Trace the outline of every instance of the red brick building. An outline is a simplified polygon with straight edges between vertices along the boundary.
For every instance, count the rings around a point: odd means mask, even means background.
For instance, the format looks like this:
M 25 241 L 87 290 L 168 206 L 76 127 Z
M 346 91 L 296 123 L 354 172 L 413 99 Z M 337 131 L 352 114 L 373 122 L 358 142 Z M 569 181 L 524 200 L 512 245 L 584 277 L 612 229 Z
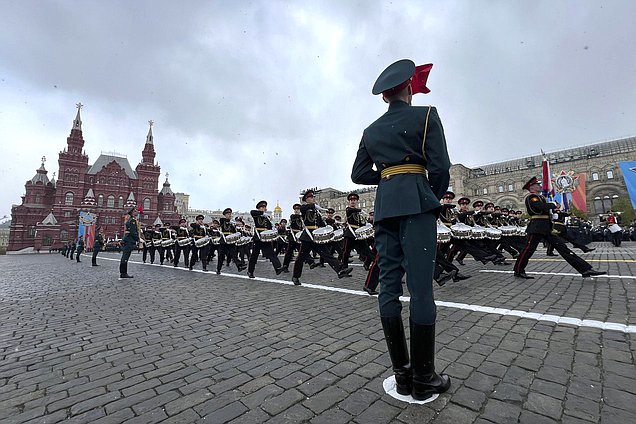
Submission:
M 48 178 L 43 159 L 41 167 L 36 171 L 35 176 L 26 182 L 21 205 L 13 205 L 8 251 L 17 251 L 27 248 L 42 249 L 57 248 L 77 237 L 79 211 L 88 211 L 97 215 L 97 224 L 102 226 L 103 234 L 108 238 L 123 237 L 122 212 L 126 206 L 141 204 L 144 211 L 141 217 L 142 226 L 151 224 L 158 218 L 164 222 L 176 223 L 180 217 L 176 212 L 175 198 L 167 178 L 161 191 L 158 190 L 160 166 L 156 163 L 151 120 L 142 155 L 142 160 L 133 170 L 127 158 L 116 154 L 101 154 L 93 164 L 89 165 L 89 157 L 83 152 L 84 143 L 80 113 L 82 104 L 78 104 L 78 110 L 65 148 L 59 154 L 58 162 L 59 168 L 57 180 Z

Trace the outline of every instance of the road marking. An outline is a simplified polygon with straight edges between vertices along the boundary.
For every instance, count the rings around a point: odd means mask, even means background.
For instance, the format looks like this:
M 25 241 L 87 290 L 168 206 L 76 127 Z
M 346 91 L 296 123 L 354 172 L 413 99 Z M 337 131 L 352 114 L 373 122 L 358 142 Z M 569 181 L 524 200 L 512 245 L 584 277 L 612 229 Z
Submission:
M 532 272 L 526 271 L 526 274 L 542 275 L 557 276 L 575 276 L 583 278 L 580 273 L 568 273 L 546 272 Z M 585 278 L 608 278 L 631 279 L 636 279 L 636 276 L 609 275 L 598 275 L 600 276 L 588 277 Z M 498 273 L 513 274 L 515 271 L 501 270 L 493 270 L 488 269 L 484 270 L 480 270 L 479 273 Z
M 627 325 L 618 323 L 581 319 L 562 316 L 529 312 L 504 308 L 497 308 L 485 306 L 435 300 L 436 305 L 449 308 L 467 310 L 489 314 L 493 314 L 505 316 L 514 316 L 541 321 L 546 321 L 558 324 L 567 324 L 581 327 L 598 328 L 604 330 L 609 330 L 636 334 L 636 325 Z M 367 293 L 361 290 L 354 290 L 307 283 L 303 282 L 301 287 L 306 287 L 321 290 L 348 294 L 360 296 L 369 297 Z M 292 281 L 287 281 L 270 278 L 258 277 L 250 278 L 246 275 L 242 275 L 230 273 L 221 273 L 222 276 L 247 280 L 273 283 L 285 285 L 293 285 Z M 186 268 L 169 266 L 154 264 L 146 264 L 136 261 L 128 261 L 130 263 L 148 266 L 163 267 L 170 269 L 191 272 L 196 272 L 211 275 L 216 275 L 214 271 L 193 270 L 191 271 Z M 580 276 L 580 274 L 558 273 L 549 273 L 527 272 L 534 274 Z M 512 273 L 511 271 L 487 270 L 483 270 L 479 272 Z M 401 295 L 400 300 L 406 302 L 410 302 L 410 297 Z M 101 257 L 99 259 L 119 262 L 119 259 Z M 636 278 L 636 277 L 613 276 L 621 278 Z

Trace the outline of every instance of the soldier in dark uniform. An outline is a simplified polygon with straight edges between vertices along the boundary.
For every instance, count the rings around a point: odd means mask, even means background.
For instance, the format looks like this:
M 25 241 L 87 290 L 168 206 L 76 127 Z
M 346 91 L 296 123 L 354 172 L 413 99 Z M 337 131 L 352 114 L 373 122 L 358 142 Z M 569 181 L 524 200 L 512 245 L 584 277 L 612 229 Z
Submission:
M 83 236 L 79 236 L 77 243 L 77 247 L 76 260 L 78 263 L 81 262 L 80 259 L 81 252 L 82 254 L 84 250 L 84 241 Z
M 207 232 L 206 227 L 203 225 L 204 215 L 196 215 L 195 222 L 191 224 L 191 232 L 193 240 L 193 244 L 191 246 L 191 250 L 189 266 L 189 270 L 193 270 L 194 266 L 199 259 L 201 260 L 203 271 L 207 271 L 207 256 L 210 243 L 207 243 L 205 246 L 197 247 L 195 242 L 206 236 Z
M 191 246 L 191 242 L 182 246 L 179 243 L 179 242 L 190 238 L 190 232 L 187 226 L 187 221 L 182 218 L 179 222 L 179 226 L 176 230 L 176 237 L 177 241 L 175 245 L 174 267 L 177 267 L 179 263 L 182 252 L 183 254 L 185 267 L 189 267 L 189 259 Z
M 134 278 L 127 273 L 128 261 L 133 250 L 135 249 L 139 239 L 138 227 L 136 219 L 133 215 L 135 208 L 134 206 L 126 211 L 125 217 L 125 227 L 124 236 L 121 241 L 122 249 L 122 254 L 120 262 L 120 279 L 129 278 Z
M 275 243 L 276 248 L 275 250 L 275 254 L 278 255 L 286 253 L 285 250 L 287 246 L 287 240 L 286 242 L 287 232 L 287 220 L 283 218 L 277 225 L 276 228 L 278 232 L 279 236 Z
M 102 233 L 101 232 L 101 226 L 97 226 L 96 229 L 96 234 L 95 239 L 93 244 L 92 261 L 92 266 L 99 266 L 96 261 L 98 253 L 101 251 L 104 246 L 104 238 Z
M 566 245 L 564 239 L 552 234 L 552 215 L 556 209 L 556 204 L 547 202 L 545 198 L 539 194 L 541 189 L 536 177 L 532 177 L 522 188 L 531 192 L 525 199 L 525 203 L 530 220 L 527 227 L 526 232 L 528 235 L 527 243 L 517 259 L 514 268 L 514 275 L 519 278 L 530 279 L 535 278 L 525 274 L 525 269 L 529 260 L 541 241 L 545 241 L 551 244 L 564 259 L 584 277 L 588 277 L 606 274 L 606 272 L 593 270 L 591 265 L 571 251 Z
M 365 225 L 367 220 L 361 214 L 362 210 L 358 208 L 359 195 L 353 191 L 347 197 L 349 204 L 346 209 L 346 217 L 347 223 L 344 232 L 345 241 L 343 250 L 342 261 L 343 267 L 347 267 L 351 252 L 354 248 L 358 254 L 364 257 L 364 269 L 369 270 L 375 256 L 371 251 L 366 240 L 357 240 L 355 230 Z
M 275 254 L 273 248 L 273 242 L 269 241 L 265 242 L 261 240 L 260 233 L 262 231 L 272 230 L 273 228 L 271 221 L 265 214 L 267 210 L 267 201 L 261 200 L 256 205 L 256 209 L 251 211 L 250 213 L 254 220 L 254 226 L 253 247 L 249 259 L 248 270 L 247 270 L 249 278 L 255 278 L 254 273 L 256 265 L 260 252 L 262 251 L 264 256 L 270 261 L 277 275 L 283 272 L 283 268 L 278 258 Z
M 142 236 L 143 240 L 142 257 L 142 262 L 145 264 L 149 253 L 152 253 L 151 258 L 154 262 L 154 250 L 151 250 L 152 244 L 152 238 L 154 230 L 151 226 L 146 226 L 143 231 Z
M 74 240 L 71 242 L 70 253 L 70 260 L 74 260 L 74 253 L 76 249 L 76 240 Z
M 311 251 L 319 255 L 338 274 L 338 278 L 344 278 L 351 274 L 352 268 L 342 267 L 341 263 L 334 257 L 330 253 L 327 247 L 323 244 L 318 244 L 313 241 L 313 233 L 317 228 L 326 227 L 323 217 L 317 213 L 315 202 L 314 192 L 308 189 L 303 195 L 302 200 L 306 203 L 299 208 L 302 216 L 304 230 L 300 234 L 301 247 L 294 265 L 292 277 L 292 282 L 296 285 L 300 285 L 300 279 L 304 262 L 309 258 Z
M 161 229 L 162 237 L 162 242 L 166 242 L 170 240 L 174 240 L 173 235 L 173 230 L 170 222 L 166 222 Z M 170 245 L 163 248 L 163 255 L 160 256 L 160 262 L 163 266 L 164 260 L 172 262 L 174 258 L 173 252 L 175 243 Z
M 290 226 L 288 230 L 288 242 L 283 262 L 284 272 L 289 272 L 289 265 L 294 255 L 294 250 L 298 249 L 300 246 L 297 238 L 303 228 L 302 216 L 300 212 L 301 204 L 294 204 L 293 207 L 294 213 L 290 215 L 290 219 L 289 220 Z
M 161 246 L 161 232 L 160 230 L 161 224 L 155 224 L 153 230 L 151 234 L 151 238 L 152 244 L 149 249 L 151 261 L 153 265 L 156 257 L 156 252 L 158 251 L 160 255 L 160 259 L 163 253 L 163 249 Z
M 224 237 L 237 232 L 235 225 L 231 222 L 232 208 L 226 208 L 223 212 L 223 217 L 219 219 L 220 229 L 223 235 L 219 249 L 217 264 L 217 275 L 221 274 L 221 270 L 225 259 L 232 260 L 236 265 L 239 272 L 244 271 L 247 267 L 244 262 L 239 259 L 237 253 L 236 244 L 227 244 Z
M 373 94 L 382 94 L 384 101 L 389 103 L 388 111 L 364 130 L 352 171 L 352 181 L 357 184 L 378 185 L 375 203 L 375 242 L 378 253 L 381 285 L 379 300 L 380 316 L 395 375 L 397 392 L 404 395 L 411 394 L 416 400 L 426 400 L 436 393 L 444 393 L 450 386 L 450 377 L 436 374 L 434 364 L 436 307 L 434 302 L 432 285 L 436 247 L 436 215 L 440 209 L 440 200 L 448 187 L 450 163 L 442 124 L 435 107 L 417 107 L 411 105 L 412 94 L 419 92 L 429 92 L 425 85 L 432 64 L 418 67 L 410 60 L 401 60 L 389 66 L 379 77 L 372 90 Z M 403 294 L 402 280 L 406 271 L 406 281 L 411 298 L 410 305 L 411 355 L 409 360 L 401 313 L 402 307 L 399 297 Z

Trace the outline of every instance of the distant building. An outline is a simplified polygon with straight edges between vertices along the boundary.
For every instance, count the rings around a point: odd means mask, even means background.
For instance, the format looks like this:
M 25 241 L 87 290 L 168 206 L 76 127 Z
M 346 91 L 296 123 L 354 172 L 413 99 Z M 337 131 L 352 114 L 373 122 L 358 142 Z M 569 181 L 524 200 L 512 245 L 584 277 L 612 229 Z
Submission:
M 83 152 L 84 143 L 80 113 L 82 104 L 78 104 L 78 111 L 65 147 L 58 157 L 58 180 L 48 178 L 43 159 L 40 167 L 32 178 L 26 182 L 21 205 L 13 205 L 8 251 L 16 251 L 26 248 L 42 249 L 57 248 L 77 237 L 79 211 L 87 211 L 96 214 L 98 224 L 107 238 L 121 237 L 123 233 L 122 215 L 125 208 L 139 204 L 143 209 L 141 225 L 151 223 L 158 218 L 176 223 L 180 217 L 175 209 L 175 196 L 170 187 L 167 174 L 162 189 L 158 191 L 160 166 L 156 163 L 151 120 L 142 155 L 142 161 L 133 169 L 125 156 L 113 153 L 102 153 L 91 166 L 88 162 L 88 156 Z
M 0 250 L 5 252 L 7 248 L 9 243 L 9 239 L 11 222 L 9 219 L 8 221 L 1 223 L 0 224 Z
M 187 212 L 189 208 L 189 194 L 177 192 L 176 194 L 175 192 L 175 206 L 178 214 L 183 216 L 187 215 Z
M 586 189 L 585 193 L 588 213 L 591 218 L 605 213 L 612 208 L 613 202 L 620 197 L 628 198 L 628 192 L 619 165 L 619 161 L 636 161 L 636 136 L 547 153 L 552 173 L 556 174 L 562 171 L 571 171 L 584 176 Z M 474 200 L 478 199 L 491 201 L 503 207 L 523 210 L 526 193 L 521 188 L 533 175 L 541 180 L 542 168 L 542 154 L 470 168 L 460 164 L 451 165 L 449 187 L 458 197 L 466 196 Z M 322 189 L 314 189 L 317 203 L 324 208 L 331 207 L 335 209 L 337 214 L 343 214 L 347 204 L 346 197 L 348 193 L 330 187 Z M 359 207 L 367 211 L 373 211 L 376 187 L 367 187 L 356 190 L 360 197 Z

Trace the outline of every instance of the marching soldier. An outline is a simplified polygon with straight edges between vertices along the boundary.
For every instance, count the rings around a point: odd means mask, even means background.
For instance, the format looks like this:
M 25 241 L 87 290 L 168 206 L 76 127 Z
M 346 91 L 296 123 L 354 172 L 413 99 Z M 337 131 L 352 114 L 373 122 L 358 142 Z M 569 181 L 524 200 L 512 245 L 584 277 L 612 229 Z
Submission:
M 96 234 L 95 239 L 93 244 L 92 261 L 92 266 L 99 266 L 96 261 L 98 253 L 99 253 L 104 246 L 104 238 L 102 233 L 101 232 L 101 226 L 97 226 L 96 229 Z
M 293 209 L 294 213 L 290 215 L 289 224 L 290 224 L 287 237 L 288 241 L 284 258 L 283 263 L 284 272 L 289 272 L 289 265 L 294 255 L 294 250 L 299 249 L 300 245 L 298 239 L 299 235 L 303 228 L 302 216 L 300 211 L 301 205 L 299 204 L 294 204 Z
M 413 62 L 405 59 L 392 64 L 379 76 L 372 90 L 373 94 L 382 94 L 385 102 L 389 103 L 389 110 L 364 130 L 352 171 L 352 181 L 357 184 L 378 185 L 375 203 L 375 240 L 379 258 L 380 279 L 382 283 L 379 299 L 380 316 L 395 375 L 397 392 L 404 395 L 412 395 L 415 400 L 426 400 L 436 393 L 444 393 L 450 386 L 450 377 L 435 373 L 434 354 L 436 310 L 432 289 L 433 267 L 436 251 L 436 215 L 440 208 L 440 200 L 448 187 L 450 164 L 442 125 L 435 107 L 411 107 L 412 94 L 419 92 L 429 92 L 425 84 L 432 65 L 415 66 Z M 410 306 L 411 355 L 409 359 L 401 314 L 402 306 L 399 299 L 403 292 L 402 281 L 405 271 L 411 299 Z
M 124 218 L 125 220 L 125 227 L 124 236 L 121 241 L 122 249 L 122 254 L 120 262 L 120 279 L 129 278 L 134 278 L 127 273 L 128 261 L 132 252 L 136 247 L 137 243 L 139 242 L 139 238 L 137 222 L 133 215 L 135 208 L 134 206 L 126 211 Z
M 273 229 L 272 223 L 265 214 L 267 210 L 267 201 L 261 200 L 256 205 L 256 209 L 251 211 L 250 213 L 254 220 L 255 228 L 254 227 L 253 246 L 249 259 L 248 272 L 249 278 L 255 278 L 254 273 L 257 260 L 261 251 L 266 258 L 269 259 L 277 275 L 283 272 L 283 268 L 278 258 L 274 253 L 272 241 L 263 241 L 261 237 L 261 232 Z
M 74 239 L 71 243 L 70 248 L 70 260 L 73 260 L 74 258 L 74 253 L 76 249 L 76 242 Z
M 152 245 L 152 241 L 154 230 L 151 226 L 147 226 L 144 230 L 142 235 L 143 241 L 142 258 L 142 262 L 146 264 L 148 253 L 150 253 L 151 261 L 154 262 L 154 249 Z
M 322 217 L 316 210 L 315 199 L 313 191 L 307 190 L 303 195 L 302 200 L 306 203 L 300 207 L 300 212 L 302 216 L 304 230 L 300 234 L 301 247 L 294 265 L 292 281 L 295 285 L 301 285 L 300 279 L 304 262 L 308 259 L 312 250 L 328 263 L 334 271 L 338 274 L 338 278 L 343 278 L 351 274 L 352 268 L 342 267 L 341 263 L 330 254 L 326 246 L 322 244 L 314 243 L 313 232 L 318 228 L 326 226 Z
M 590 264 L 575 254 L 566 246 L 565 241 L 561 238 L 552 234 L 552 227 L 551 216 L 556 207 L 554 203 L 547 202 L 545 198 L 540 195 L 541 188 L 536 177 L 532 177 L 523 187 L 524 190 L 528 190 L 530 193 L 525 200 L 526 209 L 530 218 L 526 232 L 528 235 L 527 243 L 517 259 L 514 268 L 514 276 L 519 278 L 528 279 L 535 278 L 525 274 L 525 269 L 529 260 L 536 249 L 539 243 L 543 240 L 551 244 L 564 259 L 584 277 L 588 277 L 606 274 L 606 272 L 593 270 Z
M 220 230 L 223 234 L 219 248 L 217 264 L 217 275 L 221 274 L 221 268 L 226 258 L 232 260 L 236 265 L 239 272 L 244 271 L 247 267 L 244 262 L 239 259 L 237 254 L 236 245 L 234 244 L 227 243 L 226 238 L 229 235 L 237 232 L 235 226 L 231 221 L 232 209 L 227 207 L 223 212 L 223 217 L 219 219 L 220 226 Z
M 347 197 L 349 204 L 346 209 L 347 224 L 344 233 L 345 240 L 342 258 L 342 263 L 345 268 L 348 266 L 349 258 L 352 250 L 355 249 L 359 255 L 364 256 L 364 268 L 368 270 L 375 257 L 365 240 L 358 240 L 356 236 L 355 230 L 365 225 L 366 221 L 361 214 L 362 210 L 358 208 L 359 195 L 353 191 Z
M 79 236 L 77 243 L 77 247 L 76 260 L 78 263 L 81 262 L 80 259 L 81 252 L 82 254 L 84 250 L 84 241 L 83 236 Z
M 560 237 L 585 253 L 591 252 L 595 250 L 594 248 L 589 248 L 585 245 L 580 243 L 574 238 L 569 235 L 566 228 L 565 219 L 571 215 L 571 213 L 562 211 L 560 203 L 555 202 L 556 206 L 555 216 L 553 219 L 553 232 Z M 552 252 L 555 250 L 553 245 L 549 244 L 546 251 L 547 256 L 558 256 Z
M 183 242 L 190 239 L 190 232 L 187 226 L 187 221 L 182 218 L 179 222 L 179 226 L 176 231 L 177 241 L 175 245 L 174 267 L 177 267 L 179 263 L 181 254 L 183 253 L 185 267 L 189 267 L 189 259 L 191 247 L 191 241 L 183 246 L 178 242 Z
M 190 257 L 189 270 L 193 270 L 194 266 L 199 259 L 201 260 L 203 271 L 207 271 L 207 257 L 209 246 L 209 242 L 203 246 L 197 246 L 196 242 L 207 235 L 206 228 L 203 224 L 204 216 L 202 215 L 196 215 L 195 222 L 191 224 L 191 232 L 193 240 L 193 244 L 191 246 L 191 253 Z

